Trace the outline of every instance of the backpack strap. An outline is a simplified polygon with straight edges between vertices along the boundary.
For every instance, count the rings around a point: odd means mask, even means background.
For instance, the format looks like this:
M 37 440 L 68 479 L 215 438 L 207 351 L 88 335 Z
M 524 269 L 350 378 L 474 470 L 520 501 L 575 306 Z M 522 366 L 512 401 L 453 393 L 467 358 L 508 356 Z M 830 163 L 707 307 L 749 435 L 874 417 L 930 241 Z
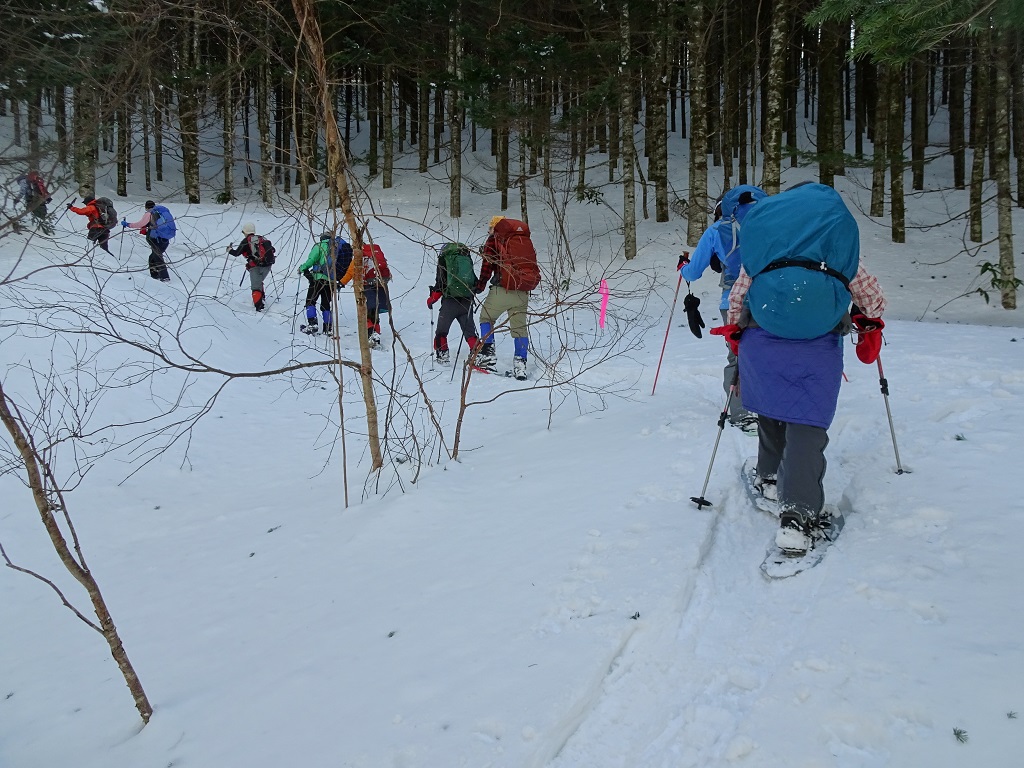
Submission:
M 785 258 L 774 261 L 763 268 L 759 274 L 763 274 L 778 269 L 788 267 L 799 267 L 813 271 L 822 272 L 840 281 L 849 292 L 850 288 L 850 279 L 840 272 L 830 267 L 824 262 L 813 262 L 805 259 Z

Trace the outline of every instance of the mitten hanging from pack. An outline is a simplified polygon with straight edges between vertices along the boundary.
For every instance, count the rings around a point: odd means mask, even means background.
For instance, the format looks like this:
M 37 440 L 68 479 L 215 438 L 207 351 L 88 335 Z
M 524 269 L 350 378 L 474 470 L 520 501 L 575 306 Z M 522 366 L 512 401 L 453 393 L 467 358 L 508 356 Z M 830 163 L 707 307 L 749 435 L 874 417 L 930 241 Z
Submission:
M 702 334 L 701 330 L 705 325 L 698 308 L 701 299 L 689 292 L 684 299 L 684 310 L 686 314 L 689 328 L 692 333 L 698 338 L 702 338 Z

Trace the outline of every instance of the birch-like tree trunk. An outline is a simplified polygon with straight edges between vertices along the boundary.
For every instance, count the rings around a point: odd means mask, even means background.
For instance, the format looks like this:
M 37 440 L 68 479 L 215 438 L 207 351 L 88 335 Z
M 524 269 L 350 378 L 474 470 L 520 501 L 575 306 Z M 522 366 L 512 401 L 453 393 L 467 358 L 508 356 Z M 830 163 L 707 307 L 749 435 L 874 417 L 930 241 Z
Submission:
M 154 143 L 154 173 L 157 181 L 163 181 L 163 130 L 165 121 L 166 109 L 165 105 L 166 93 L 159 86 L 153 93 L 154 117 L 153 127 Z
M 905 231 L 904 162 L 905 74 L 904 69 L 895 69 L 890 70 L 889 89 L 889 113 L 887 143 L 890 166 L 890 198 L 891 240 L 896 243 L 904 243 L 906 238 Z
M 619 76 L 621 100 L 622 150 L 623 172 L 622 176 L 623 192 L 623 219 L 624 253 L 626 259 L 631 261 L 636 255 L 636 210 L 635 170 L 634 115 L 632 72 L 633 65 L 631 47 L 630 0 L 622 0 L 620 14 L 620 43 Z
M 989 55 L 988 36 L 987 32 L 981 32 L 978 37 L 974 50 L 973 81 L 971 85 L 971 106 L 974 117 L 971 129 L 970 141 L 972 148 L 972 164 L 969 197 L 969 237 L 972 242 L 981 242 L 983 238 L 982 205 L 984 178 L 985 154 L 988 145 L 987 134 L 987 116 Z
M 888 156 L 887 147 L 889 116 L 889 83 L 891 79 L 891 68 L 887 65 L 881 64 L 876 67 L 876 97 L 873 130 L 872 187 L 869 214 L 873 217 L 882 217 L 884 213 L 885 191 L 885 176 Z
M 54 88 L 54 124 L 56 140 L 57 161 L 59 165 L 66 165 L 68 156 L 67 125 L 67 112 L 66 89 L 62 84 Z
M 116 194 L 122 197 L 127 196 L 127 179 L 130 168 L 131 139 L 129 106 L 126 102 L 117 107 L 115 113 L 117 136 L 116 175 Z
M 271 132 L 271 100 L 272 86 L 271 82 L 272 74 L 270 66 L 265 62 L 261 62 L 258 69 L 256 82 L 257 92 L 256 105 L 257 127 L 260 161 L 260 181 L 261 195 L 264 205 L 270 208 L 274 206 L 274 147 Z
M 338 127 L 334 113 L 323 40 L 313 0 L 291 0 L 300 32 L 300 38 L 308 50 L 310 70 L 317 90 L 323 115 L 327 148 L 328 184 L 334 188 L 339 198 L 356 259 L 362 258 L 363 232 L 356 219 L 348 181 L 350 166 L 347 154 L 340 140 Z M 366 333 L 366 299 L 363 287 L 363 269 L 354 269 L 353 285 L 355 289 L 357 313 L 356 323 L 360 349 L 360 376 L 366 413 L 368 445 L 371 458 L 371 471 L 379 470 L 383 466 L 378 415 L 373 386 L 373 363 Z
M 787 60 L 789 56 L 788 43 L 788 22 L 790 7 L 790 0 L 778 0 L 774 5 L 771 30 L 767 88 L 762 177 L 761 186 L 769 195 L 779 193 L 781 180 L 782 128 L 785 101 L 785 76 Z
M 63 517 L 67 525 L 71 524 L 65 499 L 50 466 L 37 448 L 26 421 L 0 385 L 0 420 L 10 435 L 18 454 L 18 458 L 25 471 L 25 477 L 44 527 L 57 555 L 66 569 L 85 589 L 99 623 L 95 624 L 73 609 L 80 618 L 103 636 L 133 698 L 144 723 L 149 723 L 153 709 L 123 645 L 97 581 L 89 568 L 78 544 L 72 550 L 57 520 L 58 516 Z
M 152 94 L 148 79 L 145 85 L 141 90 L 140 105 L 144 175 L 144 185 L 147 192 L 152 191 L 152 169 L 151 146 L 151 114 Z
M 698 242 L 707 226 L 707 145 L 706 103 L 707 71 L 705 57 L 707 46 L 708 13 L 705 0 L 695 0 L 691 7 L 692 19 L 688 49 L 689 57 L 687 64 L 689 74 L 690 116 L 690 140 L 689 197 L 687 209 L 687 242 L 694 245 Z
M 673 64 L 669 53 L 675 49 L 668 0 L 657 0 L 657 15 L 653 37 L 654 41 L 652 57 L 655 69 L 650 78 L 651 86 L 645 115 L 646 119 L 645 140 L 649 148 L 648 175 L 655 189 L 655 219 L 659 222 L 668 222 L 670 217 L 668 186 L 668 170 L 667 101 Z
M 27 123 L 29 154 L 29 165 L 33 168 L 37 168 L 40 164 L 41 155 L 40 150 L 40 129 L 42 118 L 42 89 L 38 87 L 31 87 L 27 104 Z
M 1010 90 L 1009 61 L 1012 55 L 1012 45 L 1007 41 L 1012 32 L 997 32 L 999 42 L 995 45 L 994 90 L 994 161 L 996 188 L 999 254 L 999 284 L 1002 308 L 1009 310 L 1016 309 L 1017 284 L 1013 252 L 1012 207 L 1009 160 L 1010 146 L 1010 125 L 1007 95 Z
M 95 116 L 96 112 L 95 108 L 96 90 L 87 84 L 80 84 L 74 88 L 73 134 L 74 160 L 74 174 L 78 187 L 79 196 L 95 193 L 96 181 L 96 162 L 98 137 Z
M 418 169 L 419 173 L 426 173 L 429 166 L 429 148 L 430 102 L 431 98 L 429 81 L 424 73 L 419 85 L 418 102 L 418 156 L 419 164 Z
M 928 91 L 927 82 L 929 67 L 926 54 L 917 54 L 910 66 L 911 96 L 911 153 L 912 189 L 924 190 L 925 155 L 928 138 Z
M 220 200 L 226 204 L 231 202 L 234 196 L 233 190 L 234 150 L 234 63 L 236 59 L 233 45 L 230 40 L 226 46 L 227 66 L 227 72 L 224 77 L 224 84 L 222 96 L 223 100 L 221 111 L 222 125 L 222 181 L 223 185 Z
M 1010 89 L 1012 96 L 1012 110 L 1011 114 L 1013 153 L 1016 163 L 1016 201 L 1018 207 L 1024 208 L 1024 72 L 1022 68 L 1024 57 L 1022 34 L 1018 31 L 1014 46 L 1009 75 L 1011 83 Z
M 393 187 L 394 169 L 394 90 L 395 86 L 393 69 L 392 65 L 386 64 L 383 71 L 381 109 L 383 126 L 382 137 L 383 152 L 382 189 L 389 189 Z
M 451 156 L 450 167 L 450 217 L 455 218 L 461 217 L 462 157 L 462 112 L 460 106 L 461 93 L 458 88 L 461 78 L 461 50 L 462 40 L 459 30 L 460 20 L 457 10 L 452 16 L 449 28 L 447 65 L 449 77 L 449 87 L 447 91 L 448 105 L 450 151 Z
M 198 76 L 200 69 L 200 8 L 195 8 L 193 22 L 188 26 L 186 35 L 182 42 L 183 71 L 178 94 L 178 110 L 183 167 L 183 177 L 186 196 L 190 203 L 197 204 L 201 202 L 201 196 L 199 156 L 199 115 L 201 111 Z

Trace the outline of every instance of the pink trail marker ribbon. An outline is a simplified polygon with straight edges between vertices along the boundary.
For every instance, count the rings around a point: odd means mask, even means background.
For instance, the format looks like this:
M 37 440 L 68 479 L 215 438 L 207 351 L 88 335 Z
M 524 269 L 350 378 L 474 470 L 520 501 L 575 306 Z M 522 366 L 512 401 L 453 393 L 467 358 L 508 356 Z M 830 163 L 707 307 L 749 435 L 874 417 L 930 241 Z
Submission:
M 599 325 L 602 329 L 605 327 L 606 313 L 609 297 L 609 290 L 606 279 L 602 279 L 600 284 L 599 293 L 601 296 L 601 304 L 599 320 Z

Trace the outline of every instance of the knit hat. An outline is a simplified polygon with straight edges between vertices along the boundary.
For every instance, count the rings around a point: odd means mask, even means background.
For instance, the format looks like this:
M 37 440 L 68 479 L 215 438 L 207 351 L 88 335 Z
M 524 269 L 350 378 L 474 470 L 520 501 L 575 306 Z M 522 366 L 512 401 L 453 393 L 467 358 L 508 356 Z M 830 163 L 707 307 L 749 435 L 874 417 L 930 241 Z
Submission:
M 323 241 L 331 240 L 333 236 L 332 232 L 327 231 L 329 232 L 323 232 L 320 236 L 320 240 Z
M 151 200 L 147 200 L 144 205 L 145 209 L 149 210 L 155 207 L 156 203 L 155 202 Z
M 83 198 L 83 202 L 86 204 L 92 203 L 96 198 L 92 195 L 87 195 Z
M 243 224 L 241 228 L 241 232 L 245 235 L 251 235 L 255 234 L 256 230 L 255 226 L 252 222 L 248 222 Z
M 490 219 L 489 228 L 493 229 L 499 221 L 505 218 L 505 216 L 498 215 L 494 216 Z

